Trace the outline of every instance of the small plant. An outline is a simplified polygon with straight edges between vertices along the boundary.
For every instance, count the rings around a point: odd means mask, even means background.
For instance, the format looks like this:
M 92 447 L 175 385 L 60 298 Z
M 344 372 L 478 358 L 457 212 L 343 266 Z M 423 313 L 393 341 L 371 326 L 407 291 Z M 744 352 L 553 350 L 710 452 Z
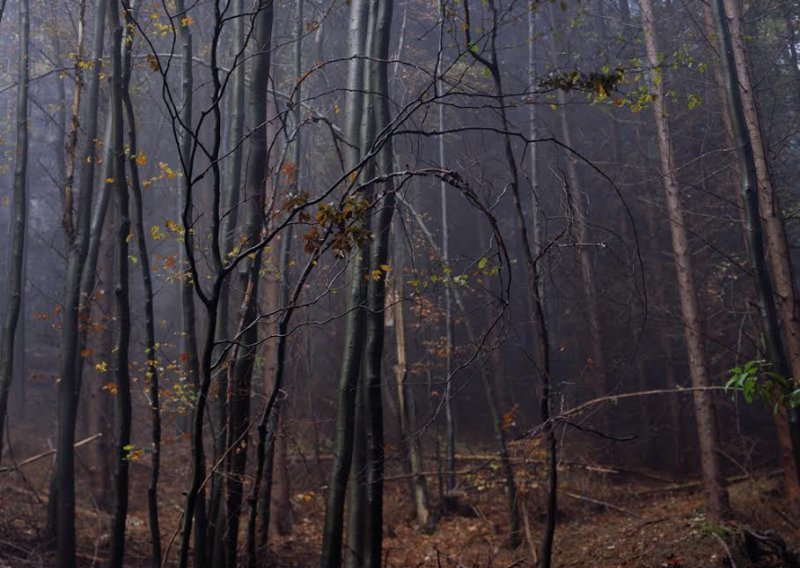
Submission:
M 731 530 L 728 526 L 714 522 L 707 518 L 703 512 L 699 511 L 691 521 L 692 528 L 695 535 L 701 538 L 716 536 L 724 539 L 727 538 L 731 535 Z
M 725 391 L 732 390 L 740 392 L 748 403 L 752 403 L 756 399 L 760 400 L 766 405 L 772 407 L 774 413 L 781 408 L 792 408 L 800 406 L 800 390 L 792 377 L 785 377 L 772 370 L 772 364 L 765 360 L 750 360 L 740 367 L 735 367 L 730 370 L 731 377 L 725 385 Z

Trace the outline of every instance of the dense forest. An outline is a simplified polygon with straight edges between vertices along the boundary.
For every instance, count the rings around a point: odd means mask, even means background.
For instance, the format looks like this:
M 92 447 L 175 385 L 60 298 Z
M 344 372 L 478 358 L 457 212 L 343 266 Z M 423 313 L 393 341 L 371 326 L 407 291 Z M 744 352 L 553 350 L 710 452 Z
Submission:
M 156 0 L 0 0 L 0 488 L 0 566 L 233 568 L 266 566 L 607 567 L 800 566 L 800 360 L 800 2 L 793 0 Z

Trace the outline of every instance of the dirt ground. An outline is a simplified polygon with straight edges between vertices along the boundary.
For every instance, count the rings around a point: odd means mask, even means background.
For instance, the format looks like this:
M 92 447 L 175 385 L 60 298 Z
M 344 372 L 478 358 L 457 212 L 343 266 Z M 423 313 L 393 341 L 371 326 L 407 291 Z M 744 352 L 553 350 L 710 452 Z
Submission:
M 695 485 L 681 489 L 675 481 L 658 480 L 629 472 L 565 463 L 561 469 L 560 501 L 554 558 L 555 567 L 707 567 L 792 566 L 774 554 L 764 554 L 756 563 L 744 556 L 746 531 L 759 535 L 780 534 L 790 549 L 800 544 L 800 532 L 781 495 L 780 476 L 768 473 L 738 481 L 730 487 L 735 520 L 723 526 L 709 522 L 702 513 L 702 496 Z M 408 487 L 402 476 L 389 477 L 386 484 L 385 540 L 385 565 L 391 567 L 488 567 L 504 568 L 536 566 L 532 556 L 541 533 L 542 476 L 534 463 L 516 465 L 524 516 L 524 544 L 514 551 L 507 547 L 506 501 L 494 463 L 466 455 L 461 465 L 472 473 L 460 477 L 461 514 L 440 518 L 434 534 L 423 534 L 416 529 L 408 502 Z M 11 471 L 0 472 L 0 567 L 51 566 L 54 558 L 42 541 L 48 480 L 52 465 L 51 455 Z M 324 489 L 319 471 L 309 462 L 294 462 L 291 474 L 294 529 L 290 536 L 273 538 L 270 555 L 262 559 L 262 566 L 306 567 L 317 566 L 321 537 L 320 530 L 324 509 Z M 103 566 L 110 518 L 93 503 L 94 488 L 87 481 L 87 467 L 81 463 L 78 484 L 79 503 L 77 523 L 80 566 Z M 186 461 L 177 438 L 167 451 L 160 498 L 164 547 L 173 539 L 180 517 L 183 489 L 187 479 Z M 145 493 L 149 470 L 145 458 L 133 465 L 132 502 L 128 525 L 129 540 L 126 565 L 136 568 L 150 565 Z M 16 463 L 38 452 L 34 444 L 17 443 L 15 450 Z M 174 560 L 176 541 L 170 551 Z

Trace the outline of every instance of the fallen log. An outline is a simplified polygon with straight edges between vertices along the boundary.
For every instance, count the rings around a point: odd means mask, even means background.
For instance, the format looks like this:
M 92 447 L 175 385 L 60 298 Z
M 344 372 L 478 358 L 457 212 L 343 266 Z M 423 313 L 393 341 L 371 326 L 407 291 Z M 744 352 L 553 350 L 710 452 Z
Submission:
M 0 473 L 4 473 L 16 471 L 21 467 L 47 457 L 56 453 L 56 449 L 51 449 L 28 458 L 12 466 L 0 467 Z M 103 433 L 97 433 L 75 443 L 73 448 L 78 448 L 91 442 L 103 436 Z
M 574 499 L 583 501 L 604 507 L 604 508 L 618 512 L 624 515 L 639 519 L 643 518 L 636 513 L 610 503 L 574 493 L 570 492 L 563 492 L 564 495 Z
M 663 493 L 675 491 L 697 489 L 702 488 L 704 482 L 700 481 L 694 481 L 662 487 L 649 489 L 636 492 L 634 495 L 641 497 L 659 493 Z M 772 478 L 783 474 L 783 470 L 774 470 L 760 475 L 754 474 L 745 474 L 727 478 L 727 483 L 732 484 L 757 478 Z

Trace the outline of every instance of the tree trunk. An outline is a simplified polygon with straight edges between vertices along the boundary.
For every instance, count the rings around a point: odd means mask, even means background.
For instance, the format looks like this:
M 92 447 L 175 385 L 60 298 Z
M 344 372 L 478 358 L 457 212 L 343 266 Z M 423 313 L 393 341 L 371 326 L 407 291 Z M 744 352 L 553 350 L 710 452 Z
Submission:
M 282 405 L 276 405 L 272 411 L 275 415 L 272 436 L 273 447 L 270 452 L 272 458 L 268 464 L 266 475 L 271 478 L 274 485 L 270 492 L 270 499 L 262 499 L 262 519 L 269 519 L 271 525 L 262 523 L 262 532 L 263 544 L 266 544 L 267 533 L 273 530 L 282 536 L 291 533 L 293 523 L 290 498 L 290 483 L 287 468 L 287 447 L 285 435 L 279 432 L 283 423 Z M 294 40 L 294 73 L 297 83 L 293 91 L 293 100 L 292 113 L 294 125 L 294 145 L 292 151 L 292 167 L 288 176 L 288 195 L 299 195 L 303 145 L 301 108 L 303 95 L 302 82 L 302 54 L 304 29 L 304 0 L 296 0 Z M 290 297 L 290 276 L 293 228 L 290 224 L 285 230 L 282 237 L 279 266 L 281 276 L 279 310 L 287 310 Z M 272 389 L 284 386 L 272 378 L 264 384 L 272 383 Z M 266 514 L 266 507 L 275 507 L 275 514 Z M 278 341 L 289 341 L 281 335 Z M 282 380 L 285 373 L 282 369 Z
M 270 318 L 261 326 L 264 331 L 264 347 L 262 352 L 264 360 L 263 377 L 264 396 L 267 400 L 257 431 L 256 469 L 260 472 L 258 482 L 254 482 L 249 499 L 249 513 L 247 531 L 247 551 L 251 558 L 256 557 L 256 539 L 259 551 L 266 552 L 273 521 L 271 513 L 274 459 L 280 406 L 283 399 L 283 392 L 276 391 L 276 386 L 282 383 L 285 372 L 285 346 L 281 352 L 281 343 L 289 340 L 280 333 L 281 322 L 287 313 L 280 314 L 280 308 L 288 302 L 288 286 L 287 280 L 289 260 L 284 253 L 288 254 L 288 240 L 292 237 L 288 226 L 280 238 L 277 275 L 268 275 L 261 289 L 263 313 L 274 314 L 275 322 Z M 274 149 L 270 154 L 270 175 L 267 181 L 267 201 L 273 200 L 275 194 L 277 173 L 273 158 L 278 152 L 278 110 L 274 100 L 269 98 L 267 102 L 267 130 L 268 144 Z M 259 532 L 257 522 L 260 518 L 261 532 Z
M 102 437 L 90 446 L 90 466 L 92 473 L 91 480 L 98 508 L 105 513 L 112 512 L 112 465 L 114 458 L 112 447 L 114 439 L 113 428 L 113 406 L 115 402 L 107 390 L 108 375 L 90 366 L 83 381 L 86 386 L 83 403 L 85 410 L 89 433 L 102 433 Z M 113 284 L 113 227 L 108 226 L 104 228 L 106 246 L 101 253 L 98 265 L 97 280 L 98 290 L 104 291 L 92 305 L 92 316 L 97 323 L 102 322 L 99 332 L 92 335 L 87 342 L 87 346 L 96 356 L 96 361 L 112 353 L 114 340 L 112 329 L 114 301 L 111 291 Z
M 91 277 L 85 285 L 89 287 L 81 296 L 88 299 L 94 295 L 98 296 L 90 303 L 86 302 L 82 309 L 81 321 L 103 322 L 99 332 L 89 333 L 88 326 L 83 325 L 79 337 L 80 349 L 96 355 L 95 362 L 100 357 L 104 358 L 113 352 L 113 334 L 111 328 L 114 301 L 110 292 L 113 285 L 113 250 L 114 246 L 113 225 L 113 215 L 107 215 L 105 210 L 113 190 L 105 180 L 112 177 L 113 158 L 111 153 L 112 145 L 112 114 L 108 113 L 103 145 L 103 165 L 101 175 L 101 197 L 96 209 L 105 209 L 96 213 L 97 228 L 93 227 L 84 275 L 91 269 Z M 111 465 L 114 457 L 111 448 L 113 441 L 113 401 L 105 386 L 108 381 L 105 373 L 89 367 L 86 389 L 85 411 L 88 432 L 104 434 L 90 448 L 91 454 L 92 482 L 96 489 L 96 498 L 99 508 L 105 512 L 111 512 Z M 91 356 L 80 359 L 78 374 L 83 377 L 84 361 L 92 360 Z
M 608 383 L 607 370 L 602 343 L 602 332 L 597 298 L 598 294 L 595 271 L 591 254 L 592 246 L 588 229 L 588 217 L 585 203 L 586 199 L 582 191 L 577 166 L 577 157 L 570 151 L 567 156 L 566 187 L 569 205 L 569 219 L 579 253 L 579 259 L 586 306 L 589 331 L 590 355 L 586 362 L 590 375 L 594 377 L 593 392 L 599 397 L 612 389 L 613 385 Z M 568 148 L 574 148 L 567 110 L 568 102 L 566 92 L 562 89 L 556 89 L 557 109 L 561 142 Z M 556 8 L 550 5 L 549 10 L 550 17 L 553 58 L 554 65 L 558 62 L 557 22 L 555 16 Z
M 367 450 L 367 472 L 364 565 L 369 568 L 380 568 L 382 564 L 383 518 L 384 436 L 382 394 L 382 368 L 385 334 L 386 266 L 389 261 L 389 240 L 395 207 L 395 187 L 390 177 L 383 185 L 383 203 L 373 220 L 372 233 L 373 237 L 368 265 L 369 280 L 367 294 L 367 307 L 365 369 L 365 407 Z M 393 0 L 374 0 L 371 8 L 374 12 L 374 29 L 369 49 L 371 60 L 368 64 L 373 68 L 366 86 L 372 100 L 369 106 L 374 112 L 374 133 L 384 132 L 389 126 L 391 121 L 389 106 L 388 65 L 393 9 Z M 378 155 L 377 176 L 386 176 L 392 171 L 394 158 L 392 141 L 389 136 L 384 142 Z M 365 137 L 363 141 L 365 147 L 374 145 L 378 141 Z
M 258 349 L 258 295 L 262 254 L 257 254 L 252 258 L 247 259 L 239 268 L 238 288 L 246 291 L 241 305 L 240 326 L 236 335 L 238 345 L 228 385 L 228 450 L 226 501 L 227 522 L 225 538 L 226 546 L 226 564 L 230 567 L 237 566 L 238 550 L 239 519 L 243 500 L 243 484 L 247 460 L 248 434 L 253 367 Z M 254 57 L 250 104 L 252 132 L 248 173 L 244 187 L 245 217 L 242 229 L 242 241 L 244 246 L 254 246 L 262 237 L 264 222 L 265 185 L 269 174 L 269 154 L 267 128 L 267 92 L 269 85 L 271 62 L 271 40 L 273 9 L 272 1 L 258 7 L 267 15 L 259 14 L 259 24 L 267 29 L 258 28 L 258 53 Z
M 660 69 L 654 15 L 651 0 L 639 0 L 642 10 L 647 56 L 650 66 L 651 83 L 654 90 L 654 108 L 662 173 L 669 217 L 681 308 L 691 376 L 693 386 L 700 389 L 711 386 L 702 340 L 700 316 L 687 235 L 673 155 L 666 104 L 666 90 Z M 730 515 L 728 496 L 719 461 L 718 451 L 720 442 L 715 405 L 712 393 L 702 390 L 695 390 L 693 394 L 704 482 L 707 516 L 718 521 Z
M 107 0 L 95 0 L 94 40 L 91 57 L 93 63 L 87 88 L 88 98 L 87 102 L 88 116 L 84 128 L 87 142 L 80 162 L 81 168 L 76 207 L 77 222 L 74 232 L 65 224 L 65 231 L 67 238 L 67 267 L 59 355 L 58 412 L 58 431 L 54 491 L 48 497 L 56 504 L 47 509 L 56 515 L 54 520 L 48 520 L 48 526 L 55 529 L 57 544 L 57 568 L 69 568 L 75 564 L 75 493 L 74 458 L 75 428 L 80 387 L 80 316 L 89 300 L 81 295 L 81 282 L 90 239 L 91 208 L 96 158 L 97 118 L 101 67 L 98 63 L 103 55 Z M 71 211 L 64 211 L 65 215 L 73 216 Z
M 416 408 L 413 393 L 409 390 L 406 336 L 404 310 L 404 277 L 403 246 L 396 241 L 396 245 L 394 279 L 395 283 L 394 316 L 397 357 L 395 372 L 398 404 L 399 432 L 402 447 L 407 455 L 408 470 L 412 477 L 412 495 L 417 522 L 422 532 L 433 532 L 434 520 L 431 514 L 426 480 L 423 474 L 423 462 L 420 436 L 416 429 Z
M 14 373 L 15 335 L 17 331 L 23 298 L 24 284 L 23 274 L 27 210 L 28 117 L 28 94 L 30 67 L 29 52 L 30 21 L 28 0 L 19 0 L 19 46 L 18 81 L 16 111 L 16 142 L 13 189 L 13 214 L 10 267 L 7 283 L 7 304 L 0 345 L 0 458 L 2 453 L 9 394 Z
M 445 306 L 445 386 L 444 390 L 445 404 L 445 500 L 444 507 L 449 508 L 454 508 L 452 492 L 455 488 L 456 481 L 455 476 L 456 466 L 455 453 L 456 431 L 452 397 L 453 396 L 452 383 L 455 377 L 451 376 L 453 343 L 452 300 L 451 286 L 444 286 Z M 445 9 L 443 0 L 438 0 L 439 28 L 439 56 L 437 60 L 436 79 L 435 86 L 436 90 L 439 131 L 445 131 L 443 96 L 444 86 L 442 76 L 442 71 L 445 30 Z M 449 227 L 447 203 L 447 184 L 443 179 L 440 183 L 440 194 L 442 242 L 441 246 L 443 270 L 447 274 L 449 270 Z M 445 159 L 444 136 L 440 134 L 438 138 L 439 166 L 444 169 Z
M 135 0 L 124 1 L 126 30 L 124 46 L 122 98 L 124 104 L 128 133 L 129 164 L 131 177 L 131 187 L 134 199 L 135 231 L 144 294 L 145 322 L 145 378 L 149 401 L 151 422 L 151 471 L 147 494 L 151 547 L 151 561 L 153 568 L 161 568 L 162 558 L 158 506 L 158 485 L 160 470 L 161 440 L 161 418 L 157 344 L 155 334 L 154 294 L 144 218 L 143 199 L 138 162 L 138 141 L 133 103 L 130 94 L 130 82 L 132 66 L 131 49 L 133 42 L 132 30 L 134 25 L 133 14 L 137 8 Z
M 129 495 L 129 470 L 132 451 L 131 432 L 132 407 L 129 366 L 130 322 L 129 286 L 129 236 L 131 231 L 128 190 L 125 167 L 126 155 L 124 140 L 122 47 L 123 41 L 123 24 L 119 17 L 119 0 L 109 0 L 109 27 L 112 37 L 111 80 L 111 97 L 113 132 L 113 148 L 114 166 L 113 171 L 117 218 L 115 273 L 116 319 L 119 325 L 116 352 L 116 428 L 117 457 L 114 474 L 114 506 L 111 530 L 111 545 L 109 563 L 110 568 L 122 568 L 124 563 L 125 533 Z
M 225 216 L 222 221 L 220 229 L 222 254 L 227 258 L 233 249 L 238 217 L 240 188 L 242 176 L 245 124 L 245 114 L 246 95 L 245 72 L 246 66 L 243 57 L 247 39 L 245 31 L 244 0 L 235 0 L 233 4 L 234 13 L 240 16 L 234 20 L 234 50 L 237 56 L 233 77 L 230 139 L 228 145 L 232 150 L 224 203 Z M 219 471 L 214 471 L 211 481 L 211 487 L 208 511 L 209 525 L 208 530 L 209 556 L 212 560 L 212 565 L 219 566 L 213 558 L 221 558 L 221 540 L 222 532 L 218 526 L 221 520 L 221 504 L 225 476 Z M 218 386 L 216 390 L 215 415 L 217 430 L 214 434 L 214 463 L 218 463 L 225 450 L 227 435 L 227 373 L 224 369 L 218 376 Z M 230 281 L 225 280 L 220 295 L 217 322 L 217 341 L 222 345 L 230 339 L 229 311 L 230 297 Z
M 542 385 L 540 401 L 542 420 L 548 423 L 550 412 L 550 369 L 547 330 L 541 294 L 541 278 L 538 255 L 534 255 L 520 195 L 520 177 L 510 134 L 512 130 L 506 110 L 505 94 L 498 60 L 496 43 L 499 21 L 497 9 L 494 0 L 488 0 L 492 23 L 487 55 L 471 50 L 471 55 L 487 69 L 492 78 L 495 96 L 499 104 L 501 125 L 504 134 L 503 138 L 504 154 L 510 181 L 516 222 L 527 273 L 529 301 L 533 311 L 533 334 L 535 361 Z M 549 568 L 555 528 L 557 496 L 556 444 L 552 426 L 548 426 L 545 431 L 548 447 L 548 501 L 540 562 L 540 567 Z M 510 511 L 512 518 L 510 544 L 518 547 L 521 538 L 517 508 L 515 504 Z M 466 43 L 471 44 L 469 1 L 464 3 Z M 513 471 L 510 480 L 513 487 Z
M 789 424 L 786 411 L 782 409 L 773 413 L 773 420 L 775 425 L 780 455 L 780 461 L 784 474 L 784 482 L 788 498 L 793 505 L 793 509 L 800 509 L 800 481 L 795 463 L 794 451 Z M 726 73 L 721 65 L 714 65 L 714 78 L 722 108 L 722 115 L 725 134 L 726 146 L 732 148 L 739 146 L 742 141 L 737 141 L 732 120 L 729 97 L 726 87 Z M 710 38 L 718 34 L 712 7 L 709 5 L 704 8 L 704 20 Z M 747 214 L 742 191 L 737 191 L 737 201 L 741 209 L 743 227 L 748 227 Z M 737 188 L 743 188 L 742 171 L 738 166 L 733 172 L 733 182 Z M 784 325 L 788 348 L 793 340 L 791 334 L 792 324 L 789 316 Z M 793 368 L 795 376 L 800 372 L 800 367 L 793 364 Z M 735 62 L 728 65 L 732 71 L 736 71 Z M 747 235 L 745 235 L 744 247 L 749 247 Z M 800 339 L 800 334 L 795 334 L 795 343 Z M 778 238 L 785 238 L 782 229 Z M 800 353 L 800 344 L 794 347 Z M 745 80 L 749 86 L 749 75 Z M 723 52 L 723 57 L 727 56 L 727 52 Z M 800 365 L 800 357 L 796 361 Z
M 783 223 L 769 175 L 766 152 L 761 135 L 754 95 L 748 74 L 737 6 L 735 2 L 714 0 L 712 8 L 720 49 L 725 91 L 740 186 L 741 199 L 745 211 L 744 227 L 750 264 L 753 272 L 768 360 L 779 375 L 787 378 L 800 372 L 800 323 L 795 314 L 793 277 Z M 794 447 L 794 472 L 788 459 L 782 460 L 787 476 L 795 475 L 787 485 L 787 492 L 792 498 L 797 498 L 796 476 L 800 469 L 800 413 L 797 408 L 789 408 L 789 435 Z M 779 439 L 786 445 L 786 431 L 778 420 Z M 781 331 L 781 322 L 791 357 L 788 361 Z M 777 296 L 773 292 L 773 279 Z
M 497 442 L 501 468 L 506 487 L 506 492 L 509 505 L 509 546 L 515 549 L 521 542 L 521 534 L 518 493 L 514 477 L 513 468 L 507 442 L 506 430 L 503 423 L 503 417 L 500 412 L 495 391 L 495 386 L 492 376 L 492 371 L 488 365 L 480 365 L 480 375 Z M 417 213 L 412 210 L 416 221 L 434 251 L 441 252 L 431 233 Z M 467 317 L 465 323 L 467 338 L 470 345 L 479 345 L 480 339 L 475 332 L 470 321 Z M 456 305 L 462 314 L 467 314 L 467 309 L 457 288 L 453 288 L 453 295 Z
M 350 286 L 348 301 L 342 365 L 338 390 L 336 432 L 334 445 L 335 451 L 326 503 L 321 560 L 321 568 L 339 568 L 341 564 L 341 553 L 343 534 L 343 511 L 354 446 L 356 396 L 362 355 L 364 349 L 365 315 L 364 311 L 366 263 L 367 250 L 359 246 L 351 255 L 348 271 Z M 364 72 L 365 68 L 363 57 L 366 52 L 369 3 L 365 0 L 352 0 L 350 16 L 350 37 L 346 105 L 346 117 L 345 134 L 350 143 L 347 150 L 347 168 L 352 171 L 360 160 L 363 149 L 360 142 L 360 127 L 362 116 L 368 114 L 363 107 Z

